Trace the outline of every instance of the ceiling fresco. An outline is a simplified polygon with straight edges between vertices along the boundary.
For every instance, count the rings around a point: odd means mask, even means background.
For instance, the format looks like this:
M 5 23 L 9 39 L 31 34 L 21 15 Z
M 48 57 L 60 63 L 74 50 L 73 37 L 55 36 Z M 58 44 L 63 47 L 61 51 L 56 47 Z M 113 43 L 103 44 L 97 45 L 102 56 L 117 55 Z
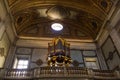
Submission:
M 15 26 L 16 32 L 18 36 L 31 37 L 45 37 L 50 38 L 58 36 L 61 36 L 65 38 L 72 39 L 91 40 L 95 40 L 101 28 L 103 23 L 113 4 L 111 0 L 63 0 L 65 1 L 57 0 L 7 0 L 10 8 L 11 13 L 13 17 Z M 51 29 L 51 25 L 54 23 L 61 23 L 63 26 L 64 27 L 62 31 L 59 31 L 57 32 Z

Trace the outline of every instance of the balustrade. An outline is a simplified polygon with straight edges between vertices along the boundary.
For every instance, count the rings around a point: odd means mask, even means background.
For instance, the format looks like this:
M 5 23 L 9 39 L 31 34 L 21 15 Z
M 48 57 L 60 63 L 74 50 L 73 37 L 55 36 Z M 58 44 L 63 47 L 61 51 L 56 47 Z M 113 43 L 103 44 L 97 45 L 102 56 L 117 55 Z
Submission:
M 83 68 L 77 67 L 37 67 L 39 68 L 29 69 L 0 69 L 0 80 L 7 79 L 17 79 L 15 80 L 20 79 L 20 80 L 23 79 L 32 79 L 36 78 L 34 79 L 38 78 L 36 79 L 43 78 L 83 78 L 90 79 L 88 78 L 92 79 L 96 78 L 97 79 L 105 79 L 103 80 L 107 79 L 120 80 L 120 73 L 119 71 L 105 70 L 95 70 Z
M 69 76 L 73 77 L 71 76 L 81 77 L 79 76 L 83 77 L 88 76 L 88 73 L 86 68 L 74 67 L 67 67 L 66 70 L 67 68 L 68 76 Z
M 32 74 L 31 70 L 27 69 L 7 69 L 6 68 L 4 77 L 7 78 L 31 78 L 32 75 L 30 74 Z
M 117 78 L 117 74 L 116 76 L 115 71 L 111 70 L 93 70 L 94 77 L 96 78 L 100 78 L 113 79 L 115 80 Z

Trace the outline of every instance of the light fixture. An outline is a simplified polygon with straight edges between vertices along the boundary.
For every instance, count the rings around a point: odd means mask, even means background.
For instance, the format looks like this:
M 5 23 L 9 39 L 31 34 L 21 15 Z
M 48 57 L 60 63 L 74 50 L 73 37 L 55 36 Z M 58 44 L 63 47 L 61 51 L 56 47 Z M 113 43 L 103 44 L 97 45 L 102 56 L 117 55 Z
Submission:
M 60 23 L 55 23 L 51 25 L 51 28 L 56 31 L 60 31 L 64 28 L 63 27 Z

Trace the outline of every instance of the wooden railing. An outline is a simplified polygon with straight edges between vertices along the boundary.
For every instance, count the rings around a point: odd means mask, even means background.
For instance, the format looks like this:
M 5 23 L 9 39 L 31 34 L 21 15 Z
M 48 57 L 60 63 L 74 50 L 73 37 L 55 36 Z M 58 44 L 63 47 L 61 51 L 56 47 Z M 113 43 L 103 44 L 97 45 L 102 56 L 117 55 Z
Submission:
M 18 79 L 22 80 L 23 79 L 27 79 L 25 80 L 30 79 L 28 80 L 32 79 L 51 78 L 77 78 L 92 79 L 96 79 L 111 80 L 120 80 L 120 71 L 104 70 L 99 70 L 89 69 L 77 67 L 38 67 L 40 68 L 28 69 L 20 69 L 22 70 L 18 69 L 0 69 L 0 80 L 9 79 L 13 80 L 14 79 L 18 80 Z

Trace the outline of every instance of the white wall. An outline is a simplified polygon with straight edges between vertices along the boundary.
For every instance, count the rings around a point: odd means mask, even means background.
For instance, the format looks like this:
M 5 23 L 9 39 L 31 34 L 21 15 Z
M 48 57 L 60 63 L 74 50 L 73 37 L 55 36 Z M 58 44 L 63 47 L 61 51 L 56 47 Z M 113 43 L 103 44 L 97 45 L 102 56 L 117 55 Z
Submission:
M 15 36 L 11 26 L 10 18 L 8 12 L 7 13 L 6 8 L 4 2 L 3 1 L 5 0 L 0 0 L 0 20 L 1 18 L 0 25 L 0 48 L 4 48 L 3 54 L 5 55 L 1 56 L 0 54 L 0 68 L 4 67 L 4 63 L 10 49 L 11 44 L 15 41 L 14 40 Z
M 120 0 L 119 2 L 116 6 L 115 4 L 113 12 L 110 17 L 108 14 L 108 22 L 107 22 L 105 26 L 104 24 L 104 28 L 101 34 L 101 35 L 98 40 L 98 48 L 99 48 L 98 50 L 100 55 L 102 55 L 101 58 L 102 60 L 103 56 L 105 61 L 109 69 L 116 69 L 114 68 L 119 67 L 120 69 L 120 62 L 119 64 L 120 60 L 120 35 L 119 37 L 120 33 L 119 35 L 120 25 Z M 113 59 L 111 60 L 108 59 L 109 56 L 109 52 L 113 52 L 114 53 L 113 55 Z
M 45 48 L 49 47 L 48 46 L 48 44 L 50 41 L 51 43 L 53 39 L 49 38 L 42 38 L 36 39 L 32 38 L 34 39 L 30 38 L 26 39 L 28 38 L 21 38 L 17 40 L 16 45 L 19 46 L 32 47 Z M 96 44 L 92 42 L 81 42 L 80 40 L 74 41 L 70 40 L 66 40 L 69 44 L 70 42 L 70 48 L 73 49 L 83 49 L 92 50 L 96 50 Z

